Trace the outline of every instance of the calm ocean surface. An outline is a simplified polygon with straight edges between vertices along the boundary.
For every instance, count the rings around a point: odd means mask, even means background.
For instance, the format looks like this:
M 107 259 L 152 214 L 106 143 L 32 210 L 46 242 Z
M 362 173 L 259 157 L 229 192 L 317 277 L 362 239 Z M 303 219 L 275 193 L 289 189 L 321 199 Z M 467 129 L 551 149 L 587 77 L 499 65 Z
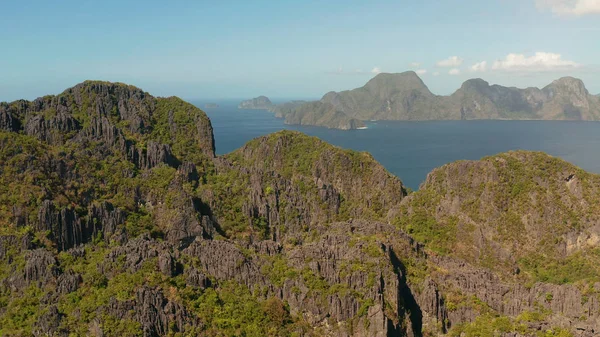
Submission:
M 432 169 L 453 161 L 464 159 L 472 160 L 502 152 L 519 149 L 542 151 L 564 159 L 590 172 L 600 173 L 600 122 L 534 121 L 445 121 L 423 122 L 376 122 L 368 123 L 368 129 L 347 131 L 333 130 L 319 127 L 285 126 L 282 119 L 276 119 L 270 112 L 259 110 L 237 110 L 238 101 L 206 101 L 204 102 L 192 102 L 205 111 L 211 119 L 214 130 L 217 154 L 224 154 L 235 150 L 251 139 L 284 129 L 297 130 L 322 139 L 340 147 L 369 152 L 392 173 L 399 177 L 408 186 L 416 190 Z M 205 103 L 219 103 L 219 108 L 205 108 Z

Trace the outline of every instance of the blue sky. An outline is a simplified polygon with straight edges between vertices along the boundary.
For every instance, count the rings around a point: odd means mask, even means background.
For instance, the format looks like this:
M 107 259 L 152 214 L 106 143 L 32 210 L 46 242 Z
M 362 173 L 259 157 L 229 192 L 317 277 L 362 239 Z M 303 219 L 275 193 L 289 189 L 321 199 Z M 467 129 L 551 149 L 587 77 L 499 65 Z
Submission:
M 159 1 L 22 0 L 18 1 L 0 1 L 0 54 L 0 102 L 22 98 L 30 99 L 47 94 L 55 94 L 86 79 L 97 79 L 130 83 L 159 96 L 176 95 L 187 99 L 202 98 L 245 98 L 263 94 L 275 98 L 318 98 L 328 91 L 349 89 L 361 86 L 377 72 L 417 71 L 435 94 L 450 94 L 467 78 L 480 77 L 492 83 L 522 87 L 543 86 L 561 76 L 570 75 L 583 79 L 591 93 L 600 93 L 600 0 L 552 0 L 356 1 L 352 0 L 336 1 Z

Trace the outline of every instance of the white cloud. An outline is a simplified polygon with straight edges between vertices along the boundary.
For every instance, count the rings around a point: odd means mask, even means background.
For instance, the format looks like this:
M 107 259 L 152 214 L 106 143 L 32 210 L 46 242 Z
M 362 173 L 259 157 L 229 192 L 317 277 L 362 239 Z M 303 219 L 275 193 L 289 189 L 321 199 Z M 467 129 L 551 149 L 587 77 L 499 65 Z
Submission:
M 590 14 L 600 14 L 600 0 L 536 0 L 537 8 L 544 9 L 548 9 L 552 12 L 559 15 L 571 15 L 578 16 Z
M 458 68 L 455 68 L 451 69 L 448 73 L 448 74 L 453 75 L 458 75 L 460 74 L 460 70 Z
M 331 71 L 327 71 L 328 74 L 341 75 L 350 75 L 371 74 L 378 74 L 382 72 L 380 68 L 379 67 L 375 67 L 370 71 L 365 71 L 361 69 L 349 70 L 345 70 L 344 68 L 340 67 L 338 69 Z
M 419 69 L 415 71 L 418 75 L 423 75 L 427 73 L 427 70 L 425 69 Z
M 411 68 L 417 68 L 422 64 L 417 62 L 413 62 L 409 64 Z
M 473 72 L 485 72 L 487 69 L 487 63 L 486 61 L 482 61 L 471 66 L 470 69 Z
M 533 72 L 556 71 L 568 70 L 580 67 L 580 64 L 572 61 L 562 59 L 560 54 L 541 52 L 537 52 L 532 56 L 527 57 L 523 54 L 509 54 L 503 59 L 495 61 L 492 66 L 492 70 L 523 72 Z
M 463 63 L 463 59 L 457 56 L 452 56 L 447 59 L 439 61 L 435 64 L 439 67 L 457 67 L 461 65 Z
M 438 76 L 441 74 L 439 72 L 435 72 L 434 71 L 433 76 Z

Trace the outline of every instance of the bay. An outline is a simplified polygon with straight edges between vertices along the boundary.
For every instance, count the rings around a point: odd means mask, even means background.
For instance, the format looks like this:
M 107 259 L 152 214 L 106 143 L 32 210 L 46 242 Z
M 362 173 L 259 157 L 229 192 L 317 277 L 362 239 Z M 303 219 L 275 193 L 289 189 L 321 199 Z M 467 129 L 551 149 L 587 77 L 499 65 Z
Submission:
M 343 148 L 369 152 L 388 170 L 400 178 L 404 184 L 416 190 L 430 171 L 445 164 L 458 160 L 475 160 L 502 152 L 519 149 L 537 151 L 542 151 L 570 162 L 590 172 L 600 173 L 600 122 L 562 121 L 444 121 L 410 122 L 386 121 L 368 122 L 368 129 L 345 131 L 314 127 L 285 125 L 282 119 L 275 118 L 272 113 L 264 110 L 241 110 L 236 108 L 240 100 L 222 100 L 210 101 L 191 101 L 207 113 L 213 124 L 217 154 L 228 153 L 242 146 L 251 139 L 284 129 L 295 130 L 320 138 L 330 143 Z M 205 108 L 205 103 L 216 103 L 220 106 L 216 108 Z

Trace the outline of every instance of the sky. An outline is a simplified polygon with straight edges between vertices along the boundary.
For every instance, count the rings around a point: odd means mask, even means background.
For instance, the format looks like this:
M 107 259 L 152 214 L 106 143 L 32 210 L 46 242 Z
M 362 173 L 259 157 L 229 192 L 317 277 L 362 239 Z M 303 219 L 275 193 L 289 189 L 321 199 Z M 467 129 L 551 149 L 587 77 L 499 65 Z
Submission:
M 481 77 L 491 83 L 517 87 L 544 86 L 563 75 L 582 78 L 591 94 L 600 94 L 600 0 L 411 0 L 377 1 L 333 0 L 325 1 L 249 0 L 194 1 L 114 0 L 94 1 L 0 0 L 0 101 L 31 99 L 48 94 L 56 94 L 87 79 L 123 82 L 137 86 L 156 96 L 179 96 L 186 99 L 208 99 L 247 98 L 264 95 L 274 98 L 318 98 L 330 90 L 338 91 L 360 87 L 379 72 L 416 71 L 435 94 L 450 94 L 469 78 Z

